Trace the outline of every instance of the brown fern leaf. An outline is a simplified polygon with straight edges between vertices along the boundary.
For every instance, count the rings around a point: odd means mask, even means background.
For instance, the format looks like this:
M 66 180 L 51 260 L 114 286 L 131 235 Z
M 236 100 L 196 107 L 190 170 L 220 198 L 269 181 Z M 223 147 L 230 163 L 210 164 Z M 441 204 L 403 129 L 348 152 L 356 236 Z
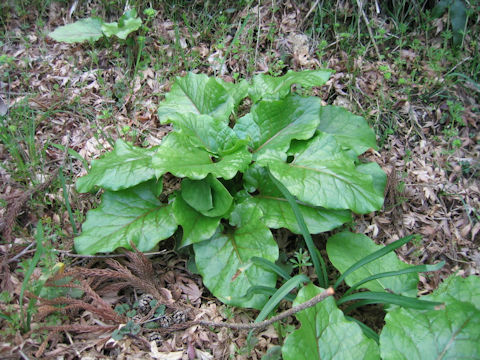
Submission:
M 35 354 L 35 358 L 40 358 L 44 353 L 49 341 L 60 332 L 65 331 L 80 333 L 105 332 L 113 331 L 118 327 L 115 325 L 109 326 L 93 325 L 95 326 L 82 325 L 78 325 L 75 324 L 71 325 L 47 326 L 41 327 L 34 332 L 45 330 L 49 332 L 46 338 L 41 345 Z M 32 331 L 25 335 L 29 336 L 34 331 Z

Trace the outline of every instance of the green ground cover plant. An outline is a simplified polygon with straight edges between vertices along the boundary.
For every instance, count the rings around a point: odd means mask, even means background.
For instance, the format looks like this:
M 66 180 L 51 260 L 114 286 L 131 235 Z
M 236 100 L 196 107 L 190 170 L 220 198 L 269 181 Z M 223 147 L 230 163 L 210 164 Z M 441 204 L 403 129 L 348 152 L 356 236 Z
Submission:
M 148 251 L 181 228 L 180 247 L 193 245 L 196 265 L 208 288 L 223 302 L 239 306 L 261 308 L 267 300 L 265 294 L 244 298 L 249 287 L 260 285 L 275 287 L 276 274 L 248 261 L 253 255 L 274 262 L 278 259 L 278 247 L 269 228 L 286 228 L 297 234 L 300 230 L 290 205 L 269 178 L 268 171 L 296 197 L 310 233 L 315 234 L 333 229 L 351 220 L 351 212 L 366 213 L 378 210 L 382 205 L 386 176 L 377 164 L 359 162 L 357 156 L 375 145 L 375 136 L 365 120 L 335 106 L 321 106 L 320 98 L 299 96 L 289 91 L 294 83 L 307 87 L 323 85 L 327 80 L 331 71 L 320 70 L 297 73 L 291 72 L 279 78 L 262 75 L 254 77 L 251 82 L 228 83 L 216 78 L 193 74 L 177 79 L 158 110 L 159 121 L 173 123 L 175 130 L 163 139 L 161 145 L 148 149 L 139 148 L 120 140 L 116 142 L 114 151 L 93 162 L 89 174 L 76 182 L 79 192 L 88 192 L 99 186 L 105 189 L 100 206 L 88 214 L 81 235 L 75 239 L 75 249 L 82 254 L 113 251 L 120 247 L 131 248 L 130 241 L 141 251 Z M 163 190 L 161 177 L 168 173 L 178 178 L 179 189 L 162 202 L 159 197 Z M 250 111 L 237 118 L 239 104 L 247 96 L 252 102 Z
M 174 128 L 157 147 L 143 149 L 118 139 L 113 151 L 94 161 L 88 174 L 77 181 L 77 190 L 83 193 L 104 188 L 100 206 L 88 213 L 81 235 L 75 239 L 75 249 L 82 254 L 111 252 L 121 247 L 149 251 L 161 241 L 177 234 L 179 248 L 192 247 L 195 266 L 209 290 L 221 301 L 230 305 L 262 309 L 255 322 L 263 321 L 282 299 L 294 300 L 294 305 L 304 302 L 330 286 L 326 266 L 310 235 L 332 230 L 350 221 L 352 213 L 365 214 L 382 208 L 386 175 L 377 164 L 361 161 L 358 156 L 376 145 L 375 135 L 364 119 L 336 106 L 322 106 L 319 98 L 294 94 L 293 85 L 307 87 L 324 85 L 331 73 L 328 69 L 285 74 L 277 78 L 264 74 L 233 84 L 220 79 L 191 73 L 177 79 L 157 110 L 161 123 L 172 123 Z M 283 359 L 314 358 L 334 358 L 334 355 L 373 359 L 410 350 L 397 344 L 407 340 L 413 348 L 420 345 L 426 330 L 432 337 L 427 345 L 447 355 L 465 341 L 464 354 L 474 354 L 478 349 L 474 326 L 480 320 L 478 310 L 465 299 L 443 305 L 445 296 L 430 295 L 417 300 L 418 272 L 439 270 L 444 264 L 414 266 L 402 263 L 392 251 L 411 240 L 413 236 L 401 239 L 387 246 L 376 245 L 369 237 L 341 231 L 328 239 L 326 251 L 332 265 L 342 274 L 334 284 L 336 289 L 344 280 L 349 288 L 337 301 L 332 297 L 296 315 L 303 326 L 288 336 L 282 349 Z M 291 277 L 279 261 L 279 249 L 270 230 L 284 227 L 304 237 L 311 258 L 298 254 L 297 267 L 308 266 L 310 258 L 317 274 L 318 288 L 303 273 Z M 347 314 L 358 307 L 377 303 L 386 304 L 387 324 L 380 335 Z M 428 324 L 438 318 L 438 326 L 426 329 L 423 325 L 413 328 L 408 317 L 415 317 Z M 176 179 L 175 189 L 163 189 L 163 177 Z M 277 281 L 282 278 L 286 282 L 276 291 Z M 348 334 L 349 342 L 333 334 Z M 296 300 L 291 292 L 300 287 Z M 438 337 L 447 333 L 448 340 Z M 419 338 L 410 335 L 419 332 Z
M 51 0 L 45 2 L 17 0 L 0 4 L 0 22 L 4 30 L 0 43 L 5 54 L 0 56 L 1 94 L 7 106 L 0 110 L 0 168 L 0 207 L 10 207 L 12 190 L 31 189 L 57 168 L 61 170 L 48 190 L 41 190 L 24 205 L 13 224 L 12 238 L 32 240 L 40 223 L 59 232 L 55 243 L 37 246 L 37 253 L 53 252 L 49 266 L 36 256 L 31 259 L 35 272 L 28 276 L 30 246 L 23 255 L 11 253 L 12 279 L 25 284 L 22 315 L 19 310 L 20 291 L 0 293 L 2 334 L 11 339 L 15 333 L 26 336 L 40 325 L 75 324 L 82 313 L 38 323 L 42 310 L 29 299 L 43 287 L 58 296 L 38 272 L 48 275 L 59 260 L 68 268 L 79 261 L 68 252 L 86 213 L 99 194 L 111 199 L 88 215 L 95 218 L 103 208 L 111 218 L 110 226 L 121 228 L 122 215 L 131 216 L 123 228 L 134 232 L 130 239 L 155 238 L 160 231 L 151 219 L 164 220 L 164 215 L 150 217 L 147 206 L 134 217 L 128 211 L 151 200 L 151 213 L 168 206 L 175 228 L 172 237 L 156 242 L 162 251 L 175 240 L 182 255 L 190 254 L 189 271 L 211 273 L 211 267 L 195 267 L 198 249 L 215 243 L 216 235 L 226 238 L 240 264 L 225 282 L 236 283 L 251 269 L 260 269 L 275 279 L 266 285 L 246 282 L 250 287 L 231 300 L 209 282 L 221 301 L 230 301 L 225 311 L 217 304 L 222 316 L 231 323 L 255 313 L 234 307 L 254 297 L 265 299 L 255 307 L 262 310 L 256 323 L 281 311 L 281 299 L 297 305 L 335 284 L 336 295 L 296 315 L 299 321 L 275 321 L 276 335 L 257 338 L 232 337 L 230 358 L 255 351 L 260 358 L 276 340 L 281 346 L 271 348 L 263 358 L 286 358 L 306 352 L 311 357 L 422 358 L 428 350 L 434 358 L 476 355 L 474 331 L 479 314 L 467 305 L 475 303 L 472 290 L 479 288 L 477 281 L 451 276 L 440 288 L 446 287 L 458 302 L 435 291 L 436 298 L 417 297 L 418 272 L 438 270 L 443 264 L 411 266 L 398 260 L 392 249 L 371 263 L 363 262 L 373 253 L 386 248 L 374 244 L 390 242 L 391 234 L 422 233 L 397 251 L 407 263 L 448 262 L 442 272 L 422 277 L 421 292 L 430 291 L 451 272 L 478 273 L 471 269 L 478 218 L 475 195 L 467 186 L 479 173 L 473 150 L 478 140 L 473 119 L 478 115 L 478 40 L 478 1 L 422 1 L 368 2 L 296 2 L 294 8 L 283 2 L 250 2 L 134 1 L 127 4 L 137 9 L 143 24 L 123 39 L 112 35 L 71 47 L 84 57 L 72 56 L 68 46 L 56 46 L 44 36 L 68 16 L 70 3 Z M 160 147 L 142 149 L 157 144 L 165 129 L 143 112 L 147 100 L 156 105 L 164 95 L 165 79 L 191 71 L 216 75 L 239 82 L 234 87 L 215 80 L 234 92 L 234 108 L 224 122 L 237 134 L 236 124 L 264 99 L 253 100 L 254 90 L 248 88 L 246 97 L 237 103 L 235 90 L 253 86 L 254 80 L 240 86 L 240 77 L 262 72 L 279 77 L 289 69 L 319 68 L 332 66 L 337 74 L 322 91 L 292 87 L 277 100 L 314 93 L 329 104 L 339 104 L 366 118 L 375 131 L 380 150 L 376 160 L 390 171 L 384 211 L 375 216 L 350 216 L 351 209 L 326 209 L 301 200 L 274 175 L 268 159 L 252 160 L 230 180 L 210 173 L 202 180 L 167 173 L 157 179 L 156 175 L 133 186 L 111 190 L 101 184 L 90 187 L 89 194 L 72 193 L 71 185 L 82 165 L 99 154 L 84 144 L 90 136 L 121 153 L 122 147 L 155 154 Z M 276 261 L 260 253 L 253 257 L 241 246 L 254 228 L 234 223 L 232 212 L 245 202 L 257 206 L 259 216 L 250 217 L 268 228 L 279 252 Z M 332 237 L 310 235 L 320 217 L 309 218 L 308 208 L 345 212 L 344 229 L 358 228 L 376 240 L 343 231 Z M 72 18 L 99 17 L 105 22 L 119 21 L 125 7 L 125 1 L 97 0 L 80 3 Z M 288 45 L 287 33 L 306 33 L 313 63 L 302 65 Z M 416 176 L 424 164 L 434 163 L 435 179 L 428 180 L 434 196 L 423 199 L 424 184 Z M 133 321 L 112 334 L 112 339 L 148 338 L 144 329 L 139 333 Z M 217 179 L 232 198 L 230 210 L 218 216 L 212 216 L 222 192 Z M 310 139 L 292 139 L 286 152 L 285 164 L 296 163 L 295 147 L 320 135 L 319 127 Z M 152 197 L 121 197 L 144 183 L 155 183 Z M 205 186 L 212 200 L 192 206 L 184 200 Z M 198 243 L 195 239 L 209 219 L 215 219 L 215 234 Z M 61 64 L 72 63 L 71 82 L 41 76 L 62 74 Z M 227 155 L 194 142 L 194 149 L 206 149 L 214 165 Z M 444 218 L 442 225 L 416 217 L 438 207 L 449 211 L 436 211 L 435 219 Z M 424 310 L 391 303 L 407 298 L 423 301 Z M 364 164 L 348 145 L 341 145 L 342 152 L 349 155 L 358 169 Z M 96 80 L 77 81 L 74 74 L 97 70 Z M 453 188 L 438 190 L 435 184 L 446 183 L 440 174 L 444 168 Z M 148 8 L 158 10 L 154 26 L 148 29 Z M 306 240 L 274 227 L 276 221 L 281 229 L 286 223 Z M 191 224 L 191 244 L 182 245 L 185 229 Z M 251 167 L 267 185 L 251 183 Z M 219 358 L 213 339 L 202 346 Z M 175 131 L 185 135 L 185 129 L 165 118 L 163 124 L 172 123 Z M 47 54 L 63 61 L 55 64 L 42 61 Z M 46 349 L 58 351 L 63 344 L 51 341 Z M 27 346 L 22 349 L 31 358 L 41 358 Z M 417 224 L 401 223 L 404 216 L 411 215 Z M 246 146 L 253 159 L 255 146 L 253 139 Z M 180 214 L 182 200 L 193 212 Z M 216 332 L 204 324 L 202 330 L 215 338 Z M 347 342 L 350 336 L 333 336 L 347 332 L 359 345 Z M 148 255 L 154 264 L 164 260 L 152 254 Z M 414 149 L 423 138 L 426 149 Z M 436 229 L 435 235 L 426 235 L 430 226 Z M 286 26 L 287 14 L 295 24 Z M 289 199 L 301 210 L 299 217 Z M 367 305 L 375 300 L 386 306 Z M 126 77 L 111 76 L 114 70 Z M 382 56 L 375 56 L 374 43 Z M 283 235 L 289 234 L 287 249 Z M 443 304 L 426 305 L 425 300 Z M 76 137 L 75 129 L 86 138 Z M 201 289 L 204 283 L 194 277 Z M 126 240 L 118 247 L 129 247 Z M 7 235 L 1 245 L 9 244 Z M 73 337 L 74 343 L 85 339 Z

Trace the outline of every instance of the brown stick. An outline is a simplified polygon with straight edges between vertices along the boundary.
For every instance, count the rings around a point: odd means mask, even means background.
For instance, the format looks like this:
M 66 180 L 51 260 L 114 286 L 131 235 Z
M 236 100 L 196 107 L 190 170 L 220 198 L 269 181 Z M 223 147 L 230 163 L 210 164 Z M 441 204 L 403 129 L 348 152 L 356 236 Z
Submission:
M 155 329 L 155 331 L 163 332 L 167 332 L 186 329 L 187 328 L 195 325 L 199 325 L 213 327 L 224 327 L 239 330 L 248 330 L 264 328 L 274 323 L 308 308 L 314 306 L 328 297 L 333 295 L 334 291 L 332 287 L 330 287 L 306 302 L 293 307 L 269 319 L 256 323 L 238 323 L 216 322 L 201 320 L 192 321 L 160 329 Z M 152 321 L 150 320 L 145 322 Z
M 311 299 L 303 303 L 293 307 L 269 319 L 256 323 L 249 323 L 245 324 L 241 323 L 231 323 L 221 322 L 219 323 L 201 320 L 197 322 L 199 325 L 217 327 L 224 327 L 233 329 L 244 330 L 257 329 L 264 328 L 274 323 L 308 308 L 314 306 L 328 297 L 333 295 L 335 290 L 331 287 L 319 294 L 315 296 Z

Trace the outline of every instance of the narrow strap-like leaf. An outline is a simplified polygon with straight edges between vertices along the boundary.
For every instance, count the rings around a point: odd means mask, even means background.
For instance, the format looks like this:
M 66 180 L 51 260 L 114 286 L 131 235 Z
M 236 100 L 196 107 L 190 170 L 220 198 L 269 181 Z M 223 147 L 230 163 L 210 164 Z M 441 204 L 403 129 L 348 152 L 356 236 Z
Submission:
M 280 190 L 291 206 L 302 234 L 304 238 L 312 260 L 319 282 L 321 287 L 326 288 L 328 287 L 328 279 L 326 267 L 322 257 L 318 255 L 317 251 L 302 215 L 294 198 L 285 186 L 272 175 L 268 168 L 267 169 L 268 175 L 277 188 Z
M 349 268 L 339 277 L 334 286 L 335 290 L 338 286 L 344 279 L 348 275 L 366 264 L 371 262 L 377 259 L 398 248 L 406 243 L 410 241 L 414 238 L 414 234 L 409 236 L 405 237 L 394 242 L 377 251 L 376 251 L 360 260 L 354 264 Z
M 379 336 L 375 331 L 365 324 L 357 319 L 354 318 L 349 316 L 345 316 L 346 319 L 357 323 L 361 328 L 363 332 L 365 335 L 366 336 L 372 339 L 377 342 L 378 345 L 379 341 Z
M 301 274 L 293 277 L 283 284 L 278 290 L 269 300 L 265 305 L 256 319 L 255 322 L 259 322 L 263 321 L 278 304 L 282 300 L 294 289 L 299 285 L 305 282 L 310 282 L 310 279 L 305 275 Z
M 414 272 L 418 273 L 425 272 L 436 271 L 440 269 L 445 265 L 445 261 L 442 261 L 437 264 L 433 265 L 419 265 L 406 268 L 401 270 L 385 272 L 381 273 L 375 274 L 364 279 L 351 286 L 352 287 L 345 292 L 344 296 L 346 296 L 353 292 L 357 288 L 367 282 L 381 278 L 396 276 Z
M 277 292 L 279 290 L 273 287 L 263 286 L 256 285 L 258 286 L 253 286 L 248 289 L 246 293 L 242 298 L 249 299 L 252 295 L 257 294 L 262 294 L 272 296 L 274 296 Z M 295 300 L 295 296 L 291 294 L 289 294 L 283 298 L 286 300 L 292 302 Z
M 383 292 L 361 292 L 353 294 L 344 297 L 337 301 L 337 306 L 349 301 L 358 300 L 364 300 L 368 301 L 368 304 L 380 303 L 389 304 L 393 304 L 401 306 L 406 308 L 410 308 L 422 310 L 434 310 L 438 306 L 443 304 L 440 302 L 436 302 L 421 300 L 415 298 L 394 294 Z M 365 305 L 366 303 L 362 303 Z
M 291 276 L 284 270 L 280 267 L 274 263 L 266 259 L 259 257 L 253 257 L 249 260 L 251 261 L 255 264 L 263 267 L 274 272 L 278 275 L 282 277 L 286 280 L 292 279 L 291 278 Z

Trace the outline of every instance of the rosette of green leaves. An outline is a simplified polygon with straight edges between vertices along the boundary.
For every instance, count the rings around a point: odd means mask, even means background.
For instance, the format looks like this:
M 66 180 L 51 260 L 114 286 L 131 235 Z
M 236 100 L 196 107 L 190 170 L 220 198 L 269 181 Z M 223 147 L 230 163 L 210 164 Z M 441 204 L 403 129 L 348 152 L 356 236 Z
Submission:
M 374 163 L 363 164 L 356 157 L 367 149 L 376 147 L 374 134 L 364 119 L 335 106 L 322 106 L 320 99 L 312 96 L 299 96 L 294 93 L 293 86 L 311 87 L 324 85 L 331 72 L 326 70 L 298 72 L 290 72 L 279 78 L 263 75 L 256 76 L 250 81 L 243 80 L 235 84 L 204 75 L 191 73 L 176 79 L 157 112 L 161 123 L 172 123 L 173 131 L 164 138 L 159 146 L 144 150 L 119 140 L 112 152 L 93 162 L 89 174 L 77 181 L 77 189 L 85 193 L 99 186 L 105 190 L 100 207 L 90 212 L 83 226 L 83 233 L 74 240 L 77 251 L 84 253 L 111 251 L 118 247 L 130 247 L 130 241 L 141 251 L 149 251 L 160 241 L 169 237 L 180 227 L 179 246 L 193 246 L 197 268 L 208 288 L 225 303 L 260 308 L 267 299 L 267 295 L 253 294 L 249 289 L 258 285 L 275 287 L 276 275 L 250 260 L 254 256 L 274 262 L 278 259 L 278 247 L 269 228 L 286 228 L 295 233 L 300 233 L 295 216 L 288 202 L 265 173 L 267 168 L 295 197 L 310 232 L 317 233 L 330 230 L 351 220 L 351 212 L 365 213 L 377 210 L 382 206 L 386 174 Z M 180 188 L 161 202 L 161 179 L 167 173 L 179 178 Z M 247 96 L 252 104 L 246 115 L 238 116 L 240 105 Z

